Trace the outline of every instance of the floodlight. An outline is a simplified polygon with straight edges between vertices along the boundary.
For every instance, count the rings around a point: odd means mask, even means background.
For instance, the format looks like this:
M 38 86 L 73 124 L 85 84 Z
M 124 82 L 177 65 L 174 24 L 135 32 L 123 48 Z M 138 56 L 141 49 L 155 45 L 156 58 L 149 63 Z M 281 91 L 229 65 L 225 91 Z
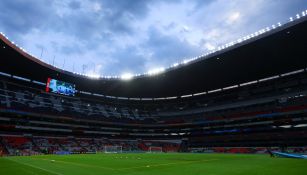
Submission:
M 133 74 L 129 73 L 124 73 L 126 74 L 121 75 L 121 79 L 124 80 L 131 80 L 133 78 Z
M 165 68 L 161 67 L 162 68 L 158 68 L 148 71 L 149 76 L 150 75 L 155 75 L 161 73 L 165 71 Z
M 89 76 L 88 77 L 97 79 L 101 77 L 97 74 L 88 74 L 85 76 Z
M 174 62 L 173 67 L 177 67 L 179 64 L 180 63 L 175 63 Z
M 187 59 L 183 61 L 183 64 L 186 64 L 190 61 Z

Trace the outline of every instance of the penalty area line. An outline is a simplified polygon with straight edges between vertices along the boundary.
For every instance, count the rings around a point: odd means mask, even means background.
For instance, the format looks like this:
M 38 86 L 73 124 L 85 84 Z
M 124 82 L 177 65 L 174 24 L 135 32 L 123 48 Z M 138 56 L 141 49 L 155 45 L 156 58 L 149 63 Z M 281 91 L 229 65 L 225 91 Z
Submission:
M 94 168 L 105 169 L 105 170 L 120 171 L 117 169 L 111 168 L 102 166 L 85 164 L 72 162 L 68 161 L 59 160 L 55 160 L 55 163 L 59 162 L 60 163 L 73 165 L 81 167 Z M 33 158 L 32 159 L 33 159 L 39 160 L 50 161 L 49 159 Z

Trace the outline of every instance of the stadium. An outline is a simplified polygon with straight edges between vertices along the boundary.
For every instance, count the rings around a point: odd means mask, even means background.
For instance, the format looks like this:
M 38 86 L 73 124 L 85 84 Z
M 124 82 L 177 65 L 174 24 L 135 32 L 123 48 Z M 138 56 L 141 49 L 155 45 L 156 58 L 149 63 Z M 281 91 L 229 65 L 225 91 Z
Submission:
M 64 70 L 44 62 L 28 53 L 1 33 L 0 38 L 0 167 L 0 174 L 40 174 L 73 175 L 84 174 L 145 174 L 229 174 L 306 174 L 307 134 L 307 61 L 306 57 L 307 35 L 307 16 L 305 11 L 283 25 L 279 23 L 221 47 L 215 51 L 185 61 L 164 70 L 158 70 L 137 76 L 107 77 L 92 77 Z

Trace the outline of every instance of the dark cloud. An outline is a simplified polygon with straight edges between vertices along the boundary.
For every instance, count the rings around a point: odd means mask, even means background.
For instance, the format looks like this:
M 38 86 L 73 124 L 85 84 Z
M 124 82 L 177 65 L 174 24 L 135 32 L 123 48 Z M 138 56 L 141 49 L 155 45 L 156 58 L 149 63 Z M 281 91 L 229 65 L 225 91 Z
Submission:
M 151 51 L 153 54 L 153 58 L 157 59 L 157 63 L 158 62 L 162 61 L 168 63 L 168 65 L 177 61 L 178 61 L 178 58 L 182 58 L 196 56 L 200 54 L 201 50 L 200 48 L 196 46 L 192 46 L 190 43 L 183 39 L 183 40 L 176 36 L 166 35 L 162 33 L 154 27 L 151 27 L 150 31 L 149 32 L 149 38 L 145 44 L 141 46 Z
M 214 2 L 216 0 L 194 0 L 196 9 L 198 6 L 198 8 L 203 6 L 207 6 Z
M 120 75 L 124 73 L 136 73 L 140 71 L 145 72 L 146 60 L 143 55 L 139 55 L 138 52 L 139 52 L 139 48 L 132 46 L 124 49 L 118 50 L 117 50 L 111 55 L 113 59 L 117 60 L 119 62 L 113 62 L 108 65 L 110 66 L 105 67 L 103 71 L 105 72 L 109 72 L 109 74 L 114 75 Z
M 160 32 L 154 27 L 152 27 L 149 32 L 149 36 L 148 40 L 144 41 L 139 47 L 129 47 L 119 50 L 111 54 L 113 58 L 120 61 L 119 63 L 117 62 L 111 63 L 109 67 L 105 68 L 104 71 L 108 72 L 112 72 L 112 74 L 117 75 L 127 72 L 137 73 L 138 72 L 148 72 L 148 68 L 156 68 L 147 66 L 149 65 L 156 66 L 170 65 L 179 60 L 177 59 L 187 57 L 196 56 L 200 54 L 200 50 L 198 47 L 192 46 L 185 40 L 182 41 L 175 36 L 165 35 Z
M 60 52 L 66 55 L 79 54 L 81 54 L 85 52 L 83 51 L 82 50 L 77 44 L 75 45 L 70 45 L 61 47 L 61 48 Z
M 132 23 L 134 21 L 141 18 L 145 18 L 149 10 L 148 9 L 149 4 L 154 1 L 148 0 L 150 1 L 139 0 L 125 0 L 111 1 L 107 0 L 97 1 L 92 0 L 91 3 L 98 3 L 102 6 L 100 11 L 80 11 L 80 10 L 65 14 L 60 18 L 57 16 L 50 20 L 49 26 L 55 31 L 73 36 L 77 38 L 82 42 L 84 42 L 88 49 L 96 49 L 100 43 L 112 43 L 113 37 L 119 37 L 123 35 L 132 35 L 137 32 L 134 27 Z M 71 1 L 68 6 L 73 9 L 82 8 L 80 2 L 76 1 Z
M 131 23 L 135 20 L 143 19 L 146 18 L 149 11 L 149 6 L 153 3 L 159 1 L 149 0 L 115 0 L 117 1 L 104 0 L 98 1 L 92 0 L 92 2 L 101 4 L 102 8 L 101 12 L 98 12 L 90 14 L 83 14 L 80 16 L 90 16 L 83 20 L 81 20 L 85 18 L 78 19 L 77 23 L 81 24 L 78 26 L 85 26 L 89 25 L 89 27 L 93 27 L 94 22 L 98 28 L 99 29 L 103 28 L 107 28 L 108 30 L 118 34 L 130 34 L 134 32 L 133 27 Z M 70 19 L 76 19 L 74 16 Z M 89 22 L 88 19 L 91 19 L 92 22 Z M 84 25 L 82 25 L 83 22 L 87 23 Z
M 25 0 L 27 1 L 21 0 L 5 0 L 1 1 L 0 10 L 0 28 L 6 33 L 13 36 L 17 35 L 26 34 L 31 30 L 35 28 L 39 28 L 46 24 L 44 23 L 49 20 L 52 16 L 54 12 L 52 1 L 46 0 Z M 16 37 L 14 38 L 17 40 L 20 38 Z
M 72 1 L 68 4 L 71 9 L 75 10 L 80 9 L 81 5 L 81 3 L 77 1 Z
M 160 1 L 158 0 L 115 0 L 117 1 L 111 0 L 101 0 L 103 1 L 98 1 L 96 2 L 101 2 L 104 6 L 108 7 L 112 7 L 112 10 L 115 15 L 113 16 L 121 16 L 125 15 L 126 12 L 128 12 L 132 14 L 137 18 L 145 18 L 149 11 L 149 6 L 153 3 Z
M 148 5 L 153 2 L 150 0 L 146 1 L 142 0 L 125 0 L 111 1 L 107 0 L 97 1 L 90 1 L 93 3 L 101 3 L 103 10 L 98 12 L 93 12 L 86 11 L 82 12 L 78 11 L 74 13 L 63 14 L 60 18 L 57 13 L 53 1 L 45 0 L 26 0 L 28 1 L 20 0 L 1 1 L 0 12 L 0 24 L 2 29 L 5 33 L 13 35 L 20 34 L 25 34 L 36 27 L 36 29 L 55 30 L 59 32 L 67 33 L 68 35 L 73 34 L 81 38 L 87 38 L 97 34 L 97 32 L 102 33 L 107 29 L 115 33 L 126 34 L 133 32 L 131 24 L 131 21 L 138 18 L 145 18 L 148 11 Z M 80 9 L 81 5 L 80 1 L 75 0 L 68 3 L 68 7 L 73 10 Z M 109 13 L 105 12 L 105 8 L 108 8 Z

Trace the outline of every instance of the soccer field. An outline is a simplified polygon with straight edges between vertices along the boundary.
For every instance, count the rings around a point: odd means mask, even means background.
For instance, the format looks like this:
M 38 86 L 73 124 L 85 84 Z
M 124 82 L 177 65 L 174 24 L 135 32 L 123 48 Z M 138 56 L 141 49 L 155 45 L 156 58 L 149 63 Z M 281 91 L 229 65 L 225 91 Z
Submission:
M 267 155 L 243 155 L 221 154 L 161 154 L 104 154 L 82 155 L 67 155 L 63 156 L 55 155 L 38 156 L 12 157 L 0 158 L 0 174 L 3 175 L 86 175 L 119 175 L 123 174 L 128 175 L 235 175 L 239 174 L 246 175 L 307 175 L 307 160 L 276 158 L 271 158 Z

